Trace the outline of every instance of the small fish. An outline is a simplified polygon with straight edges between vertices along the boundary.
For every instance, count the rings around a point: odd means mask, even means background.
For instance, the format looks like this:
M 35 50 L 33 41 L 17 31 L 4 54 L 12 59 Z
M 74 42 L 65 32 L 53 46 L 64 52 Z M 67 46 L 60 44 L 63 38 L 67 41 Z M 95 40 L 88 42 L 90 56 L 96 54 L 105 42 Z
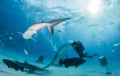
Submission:
M 24 49 L 24 52 L 27 56 L 28 54 L 28 53 L 26 49 Z
M 57 32 L 63 32 L 61 30 L 57 30 Z
M 14 40 L 13 39 L 10 35 L 9 38 L 10 40 Z
M 119 46 L 120 44 L 120 42 L 118 43 L 113 44 L 113 46 Z
M 12 33 L 11 31 L 11 35 L 14 35 L 13 31 Z
M 107 24 L 111 25 L 115 24 L 115 23 L 111 21 Z
M 97 26 L 99 25 L 97 24 L 89 24 L 88 26 L 90 27 Z
M 23 35 L 23 33 L 19 32 L 17 32 L 18 34 Z
M 110 52 L 114 53 L 116 50 L 114 49 Z
M 32 40 L 36 42 L 38 42 L 35 38 L 31 37 L 31 41 Z
M 47 39 L 46 42 L 48 43 L 52 42 L 52 39 Z

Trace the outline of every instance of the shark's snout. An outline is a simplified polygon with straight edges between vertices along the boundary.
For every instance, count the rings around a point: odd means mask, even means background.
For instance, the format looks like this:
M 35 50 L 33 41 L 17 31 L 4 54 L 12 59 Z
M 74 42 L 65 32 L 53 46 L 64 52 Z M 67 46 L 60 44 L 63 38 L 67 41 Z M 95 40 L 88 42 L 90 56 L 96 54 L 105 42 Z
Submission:
M 5 59 L 2 60 L 6 65 L 7 61 L 6 59 Z

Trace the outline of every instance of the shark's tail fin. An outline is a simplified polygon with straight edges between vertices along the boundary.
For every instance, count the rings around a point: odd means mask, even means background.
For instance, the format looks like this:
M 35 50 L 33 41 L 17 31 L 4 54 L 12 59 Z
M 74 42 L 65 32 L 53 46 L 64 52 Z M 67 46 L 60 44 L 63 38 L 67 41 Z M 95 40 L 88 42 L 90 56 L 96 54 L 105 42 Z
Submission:
M 18 66 L 14 68 L 17 72 L 19 70 L 23 72 L 24 71 L 24 67 L 20 65 L 16 64 Z
M 48 28 L 51 34 L 54 34 L 53 27 L 54 29 L 54 26 L 62 22 L 70 19 L 71 18 L 63 18 L 59 19 L 53 20 L 49 22 L 48 21 L 49 25 L 47 25 Z

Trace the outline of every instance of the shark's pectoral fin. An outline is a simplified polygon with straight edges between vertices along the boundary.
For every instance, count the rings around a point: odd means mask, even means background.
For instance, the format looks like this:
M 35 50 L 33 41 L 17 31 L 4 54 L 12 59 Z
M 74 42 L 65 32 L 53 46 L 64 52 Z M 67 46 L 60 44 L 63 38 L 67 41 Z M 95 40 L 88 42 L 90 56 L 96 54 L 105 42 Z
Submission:
M 47 25 L 49 31 L 53 36 L 54 32 L 54 26 L 50 25 Z
M 17 71 L 18 71 L 18 68 L 13 68 Z
M 75 65 L 76 69 L 79 65 Z

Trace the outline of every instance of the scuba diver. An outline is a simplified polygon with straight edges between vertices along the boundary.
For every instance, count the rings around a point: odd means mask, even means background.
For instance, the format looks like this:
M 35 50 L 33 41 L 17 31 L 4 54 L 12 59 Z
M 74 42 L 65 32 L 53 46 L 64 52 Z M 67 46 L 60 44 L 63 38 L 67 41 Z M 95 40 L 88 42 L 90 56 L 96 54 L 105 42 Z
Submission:
M 44 59 L 44 56 L 40 55 L 37 61 L 35 62 L 39 63 L 43 63 Z
M 87 54 L 89 53 L 84 53 L 85 48 L 84 48 L 83 44 L 79 41 L 76 42 L 76 41 L 72 42 L 70 44 L 74 49 L 81 59 L 82 58 L 87 57 L 87 58 L 91 58 L 93 57 Z
M 79 58 L 66 58 L 64 59 L 64 58 L 59 58 L 58 64 L 57 65 L 61 66 L 64 65 L 67 68 L 71 66 L 75 66 L 77 68 L 79 65 L 84 64 L 87 61 L 84 59 L 84 57 L 87 57 L 87 58 L 92 58 L 99 55 L 98 54 L 88 55 L 88 53 L 84 52 L 85 49 L 83 45 L 80 41 L 72 41 L 71 39 L 68 43 L 68 45 L 72 46 L 74 48 L 75 51 L 79 55 Z M 60 48 L 60 51 L 64 51 L 62 46 L 62 48 Z M 64 48 L 69 46 L 64 46 Z M 59 52 L 60 54 L 61 52 Z M 63 53 L 63 52 L 62 53 Z

